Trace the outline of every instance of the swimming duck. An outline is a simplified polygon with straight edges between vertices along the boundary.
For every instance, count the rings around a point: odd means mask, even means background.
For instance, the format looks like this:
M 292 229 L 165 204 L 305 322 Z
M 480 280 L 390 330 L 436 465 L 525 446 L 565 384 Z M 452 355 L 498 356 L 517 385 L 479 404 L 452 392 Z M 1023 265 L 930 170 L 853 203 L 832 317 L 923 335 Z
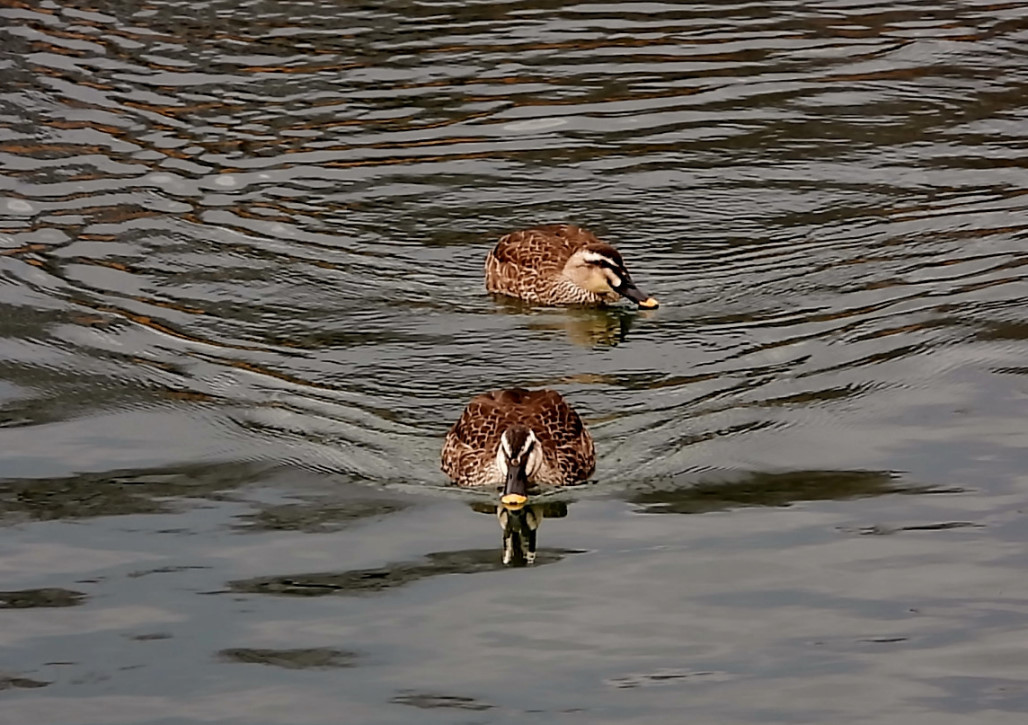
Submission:
M 546 305 L 606 305 L 625 297 L 644 308 L 657 308 L 658 302 L 635 286 L 619 252 L 611 245 L 602 241 L 590 232 L 574 225 L 559 224 L 518 231 L 503 236 L 487 256 L 485 267 L 486 288 L 490 292 L 522 299 L 531 303 Z
M 492 486 L 502 491 L 501 503 L 514 509 L 527 503 L 529 491 L 537 486 L 563 486 L 585 481 L 595 470 L 594 442 L 578 415 L 558 392 L 546 389 L 530 391 L 519 387 L 483 393 L 473 398 L 447 434 L 441 453 L 441 469 L 458 486 L 477 487 Z

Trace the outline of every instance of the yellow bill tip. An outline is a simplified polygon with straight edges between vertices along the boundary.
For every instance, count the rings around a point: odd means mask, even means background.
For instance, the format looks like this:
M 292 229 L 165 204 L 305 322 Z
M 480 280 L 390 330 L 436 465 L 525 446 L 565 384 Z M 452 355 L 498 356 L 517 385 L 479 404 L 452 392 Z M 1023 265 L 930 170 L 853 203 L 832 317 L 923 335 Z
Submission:
M 512 508 L 520 508 L 528 501 L 528 497 L 518 494 L 510 493 L 512 494 L 506 494 L 501 497 L 501 503 L 505 506 Z
M 653 309 L 659 307 L 659 303 L 654 297 L 650 297 L 645 300 L 638 303 L 639 307 L 647 309 Z

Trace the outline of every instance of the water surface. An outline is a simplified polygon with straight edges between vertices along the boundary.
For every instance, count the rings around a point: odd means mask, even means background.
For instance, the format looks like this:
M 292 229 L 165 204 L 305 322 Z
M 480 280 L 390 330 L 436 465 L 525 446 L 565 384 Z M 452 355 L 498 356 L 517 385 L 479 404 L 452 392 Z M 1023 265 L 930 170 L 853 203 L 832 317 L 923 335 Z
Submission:
M 559 723 L 1021 723 L 1028 705 L 1024 555 L 1028 453 L 1026 350 L 1028 11 L 1021 3 L 828 1 L 804 3 L 306 2 L 0 1 L 0 723 L 494 723 L 541 717 Z M 598 444 L 595 483 L 549 504 L 535 567 L 509 570 L 500 565 L 500 529 L 485 499 L 448 490 L 436 462 L 443 434 L 472 394 L 509 385 L 556 387 L 582 412 Z M 484 253 L 504 231 L 551 221 L 578 222 L 619 246 L 640 286 L 663 302 L 658 311 L 527 309 L 490 300 L 480 281 Z

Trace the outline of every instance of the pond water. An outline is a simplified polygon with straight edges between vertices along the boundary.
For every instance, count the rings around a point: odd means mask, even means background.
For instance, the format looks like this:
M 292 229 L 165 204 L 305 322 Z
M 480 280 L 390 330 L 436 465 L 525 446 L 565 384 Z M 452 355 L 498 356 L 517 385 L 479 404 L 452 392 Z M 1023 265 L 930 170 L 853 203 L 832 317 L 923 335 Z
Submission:
M 678 3 L 219 0 L 0 0 L 0 724 L 234 723 L 315 725 L 345 723 L 759 723 L 1022 724 L 1028 707 L 1028 423 L 1028 123 L 1028 6 L 1018 2 L 848 0 Z M 442 437 L 472 394 L 513 385 L 557 388 L 581 412 L 597 443 L 596 481 L 545 503 L 535 566 L 505 569 L 491 499 L 450 490 L 437 466 Z M 482 289 L 483 256 L 503 232 L 558 220 L 584 225 L 619 247 L 640 286 L 663 302 L 658 311 L 526 309 L 493 301 Z

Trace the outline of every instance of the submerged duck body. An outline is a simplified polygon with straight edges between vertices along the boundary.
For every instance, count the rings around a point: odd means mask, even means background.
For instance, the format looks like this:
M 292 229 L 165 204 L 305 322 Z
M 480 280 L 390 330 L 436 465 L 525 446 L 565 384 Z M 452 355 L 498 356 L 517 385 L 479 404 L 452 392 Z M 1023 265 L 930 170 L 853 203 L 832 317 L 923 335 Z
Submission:
M 446 436 L 441 455 L 441 469 L 456 485 L 472 487 L 492 486 L 503 490 L 501 501 L 505 504 L 522 505 L 527 499 L 528 491 L 537 486 L 563 486 L 586 481 L 595 469 L 594 444 L 580 417 L 558 392 L 546 389 L 530 391 L 519 387 L 483 393 L 472 399 Z
M 635 286 L 619 252 L 611 245 L 599 239 L 589 231 L 573 225 L 559 224 L 513 232 L 502 237 L 488 255 L 485 264 L 485 278 L 487 291 L 542 305 L 605 305 L 613 303 L 624 297 L 645 308 L 657 308 L 658 302 Z

